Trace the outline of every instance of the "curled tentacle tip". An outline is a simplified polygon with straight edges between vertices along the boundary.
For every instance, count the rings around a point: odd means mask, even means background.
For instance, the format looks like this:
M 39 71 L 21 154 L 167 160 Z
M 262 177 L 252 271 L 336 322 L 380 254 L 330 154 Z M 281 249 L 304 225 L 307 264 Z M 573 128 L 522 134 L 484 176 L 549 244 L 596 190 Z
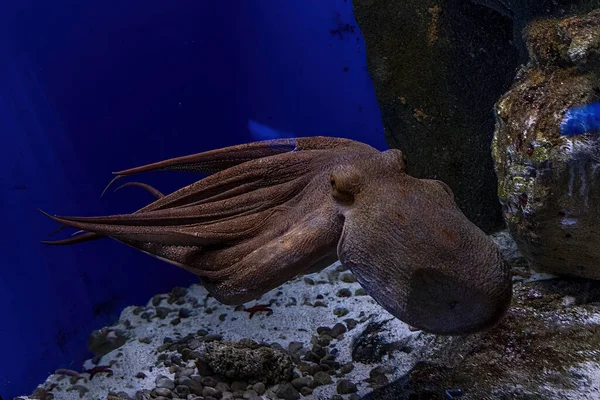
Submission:
M 117 180 L 119 179 L 124 175 L 119 175 L 115 173 L 114 172 L 112 173 L 117 175 L 107 184 L 107 185 L 102 192 L 100 196 L 100 198 L 102 198 L 111 185 Z

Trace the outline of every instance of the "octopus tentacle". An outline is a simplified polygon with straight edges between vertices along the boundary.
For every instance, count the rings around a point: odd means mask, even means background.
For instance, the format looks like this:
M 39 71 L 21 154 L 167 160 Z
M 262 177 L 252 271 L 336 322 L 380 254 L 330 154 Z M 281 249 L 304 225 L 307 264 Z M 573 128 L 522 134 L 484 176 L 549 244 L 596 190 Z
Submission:
M 162 199 L 165 195 L 161 192 L 155 188 L 145 183 L 139 182 L 129 182 L 120 186 L 113 191 L 116 192 L 126 187 L 132 186 L 141 188 L 147 191 L 157 199 Z
M 329 137 L 305 137 L 303 138 L 284 138 L 237 145 L 165 160 L 121 171 L 113 172 L 115 176 L 104 190 L 103 195 L 113 182 L 122 177 L 145 172 L 174 170 L 210 174 L 216 173 L 246 162 L 251 161 L 284 153 L 304 151 L 349 148 L 354 148 L 366 151 L 378 151 L 365 144 L 348 139 Z

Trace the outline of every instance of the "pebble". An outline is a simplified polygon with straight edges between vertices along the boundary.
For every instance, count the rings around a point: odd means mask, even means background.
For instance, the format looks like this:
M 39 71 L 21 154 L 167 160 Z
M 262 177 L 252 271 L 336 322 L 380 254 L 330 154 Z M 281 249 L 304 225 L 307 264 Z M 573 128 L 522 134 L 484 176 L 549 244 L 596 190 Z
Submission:
M 296 400 L 300 399 L 300 393 L 293 387 L 291 383 L 287 382 L 280 384 L 278 390 L 276 391 L 276 395 L 281 398 L 285 400 Z
M 247 387 L 247 383 L 244 381 L 233 381 L 231 384 L 231 390 L 235 392 L 238 391 L 245 391 Z
M 363 296 L 367 295 L 367 293 L 365 289 L 363 288 L 359 288 L 355 290 L 355 296 Z
M 257 396 L 257 392 L 253 390 L 246 390 L 245 392 L 244 390 L 243 397 L 245 399 L 249 399 Z
M 345 273 L 340 276 L 340 280 L 346 283 L 353 283 L 357 281 L 354 275 L 350 273 Z
M 335 308 L 332 313 L 338 317 L 342 317 L 348 314 L 349 312 L 350 311 L 346 308 Z
M 308 388 L 314 387 L 314 383 L 312 379 L 308 377 L 301 377 L 296 379 L 295 379 L 291 382 L 294 387 L 298 390 L 300 390 L 304 387 L 310 387 Z
M 352 296 L 352 292 L 347 288 L 343 288 L 339 290 L 338 289 L 337 295 L 336 293 L 337 297 L 350 297 Z
M 175 388 L 175 384 L 174 384 L 173 380 L 169 379 L 169 378 L 162 375 L 158 375 L 155 380 L 155 384 L 157 388 L 164 388 L 169 389 L 171 390 Z
M 347 379 L 339 379 L 337 383 L 337 392 L 340 394 L 348 394 L 357 392 L 357 387 L 354 383 Z
M 172 397 L 172 394 L 170 390 L 166 388 L 162 387 L 157 387 L 154 391 L 156 395 L 165 397 L 170 398 Z
M 215 377 L 210 376 L 206 376 L 201 379 L 201 381 L 202 385 L 214 388 L 217 384 L 218 382 Z
M 186 308 L 182 308 L 179 310 L 179 314 L 178 314 L 180 318 L 188 318 L 190 317 L 192 313 L 191 310 L 190 310 Z
M 206 386 L 208 387 L 204 387 L 202 394 L 205 398 L 208 397 L 212 397 L 218 399 L 222 396 L 222 393 L 218 391 L 214 388 L 210 387 Z
M 331 376 L 328 373 L 320 371 L 316 373 L 315 373 L 313 377 L 314 378 L 315 386 L 321 386 L 333 383 Z
M 358 325 L 358 321 L 354 319 L 350 318 L 349 319 L 345 319 L 344 321 L 346 324 L 348 330 L 352 330 L 353 329 Z
M 264 383 L 260 382 L 258 382 L 252 386 L 253 389 L 257 394 L 262 396 L 266 391 L 266 387 Z
M 331 329 L 329 335 L 334 338 L 337 338 L 346 332 L 347 332 L 347 330 L 346 326 L 340 323 L 336 323 Z

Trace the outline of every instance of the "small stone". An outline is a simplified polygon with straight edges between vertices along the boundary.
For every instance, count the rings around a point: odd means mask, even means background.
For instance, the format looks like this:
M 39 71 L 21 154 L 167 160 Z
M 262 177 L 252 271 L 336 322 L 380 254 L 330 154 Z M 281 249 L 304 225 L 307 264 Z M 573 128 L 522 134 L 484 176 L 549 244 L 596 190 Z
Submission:
M 172 320 L 171 321 L 170 323 L 175 326 L 179 324 L 181 321 L 181 319 L 180 318 L 176 318 Z
M 363 288 L 359 288 L 355 290 L 355 296 L 363 296 L 367 295 L 367 293 L 365 289 Z
M 189 377 L 194 374 L 195 370 L 190 368 L 181 368 L 178 373 L 180 376 L 181 377 Z
M 303 347 L 304 346 L 302 342 L 290 342 L 288 346 L 288 351 L 293 354 L 294 354 L 300 351 Z
M 356 282 L 356 279 L 354 275 L 350 273 L 345 273 L 341 275 L 340 280 L 347 283 L 352 283 Z
M 327 345 L 328 347 L 332 340 L 332 337 L 328 335 L 323 335 L 319 336 L 317 341 L 318 345 L 325 347 L 326 347 Z
M 140 338 L 137 340 L 141 343 L 147 344 L 151 343 L 151 338 L 147 337 L 142 337 L 144 338 Z
M 306 284 L 311 285 L 315 285 L 315 283 L 313 279 L 307 277 L 303 277 L 305 278 L 303 279 Z
M 257 394 L 262 396 L 266 391 L 265 383 L 259 382 L 252 386 L 253 389 Z
M 179 398 L 187 398 L 189 394 L 190 395 L 190 388 L 184 385 L 180 385 L 176 387 L 175 392 Z
M 251 389 L 252 390 L 248 390 L 244 391 L 243 396 L 244 399 L 249 399 L 253 397 L 257 396 L 257 392 Z
M 134 376 L 139 379 L 143 379 L 146 378 L 146 374 L 143 373 L 143 372 L 139 372 Z
M 342 317 L 348 314 L 349 312 L 350 311 L 346 308 L 335 308 L 332 313 L 338 317 Z
M 156 307 L 156 316 L 160 319 L 165 319 L 170 312 L 171 311 L 169 308 L 163 307 Z
M 316 386 L 320 386 L 327 385 L 333 383 L 331 376 L 328 373 L 320 371 L 316 373 L 315 373 L 313 378 L 314 378 L 315 387 Z
M 312 395 L 313 391 L 313 389 L 308 387 L 303 387 L 300 391 L 300 392 L 302 395 L 303 396 L 308 396 Z
M 324 302 L 319 300 L 317 301 L 313 304 L 313 307 L 327 307 L 327 304 Z
M 348 394 L 357 392 L 357 387 L 354 383 L 347 379 L 339 379 L 337 383 L 337 392 L 340 394 Z
M 155 384 L 157 388 L 165 388 L 171 390 L 175 388 L 175 384 L 174 384 L 173 380 L 169 379 L 169 378 L 162 375 L 158 375 L 155 380 Z
M 221 400 L 233 400 L 235 397 L 233 393 L 229 392 L 224 392 L 223 391 Z
M 291 383 L 287 382 L 280 384 L 278 390 L 276 391 L 276 395 L 281 398 L 285 400 L 296 400 L 300 399 L 300 395 L 297 390 L 293 387 Z
M 314 388 L 314 384 L 313 380 L 309 377 L 301 377 L 296 379 L 295 379 L 291 382 L 294 387 L 298 390 L 300 390 L 304 387 Z
M 338 395 L 333 395 L 331 398 L 331 400 L 344 400 L 342 396 Z
M 330 336 L 333 338 L 337 338 L 346 332 L 347 330 L 346 326 L 340 323 L 336 323 L 332 328 L 330 332 Z
M 231 389 L 230 385 L 226 382 L 219 382 L 215 385 L 215 389 L 218 391 L 223 392 L 229 392 Z
M 207 377 L 203 377 L 201 380 L 202 385 L 213 388 L 217 385 L 218 382 L 214 377 L 210 376 L 205 376 Z
M 201 336 L 205 336 L 208 335 L 208 331 L 207 331 L 204 329 L 200 329 L 197 331 L 197 335 Z
M 178 314 L 180 318 L 188 318 L 190 317 L 192 313 L 191 310 L 190 310 L 186 308 L 182 308 L 179 310 L 179 314 Z
M 206 386 L 207 387 L 204 387 L 202 395 L 206 398 L 207 397 L 212 397 L 216 399 L 220 399 L 222 397 L 222 393 L 216 390 L 215 388 Z
M 204 336 L 203 340 L 206 342 L 221 341 L 222 339 L 222 335 L 216 334 L 209 334 L 205 336 Z
M 339 372 L 344 375 L 351 372 L 354 368 L 354 366 L 352 363 L 348 363 L 343 365 L 339 368 Z
M 155 395 L 162 396 L 168 398 L 172 398 L 172 395 L 171 390 L 168 389 L 163 387 L 158 387 L 153 391 L 157 394 Z
M 336 292 L 337 297 L 350 297 L 352 296 L 352 292 L 347 288 L 343 288 L 339 290 L 338 290 L 337 294 Z
M 348 329 L 348 330 L 352 330 L 353 329 L 357 326 L 358 322 L 357 320 L 350 318 L 349 319 L 345 319 L 344 322 L 345 322 Z
M 153 306 L 156 307 L 158 306 L 164 297 L 163 295 L 157 295 L 153 296 L 151 301 Z

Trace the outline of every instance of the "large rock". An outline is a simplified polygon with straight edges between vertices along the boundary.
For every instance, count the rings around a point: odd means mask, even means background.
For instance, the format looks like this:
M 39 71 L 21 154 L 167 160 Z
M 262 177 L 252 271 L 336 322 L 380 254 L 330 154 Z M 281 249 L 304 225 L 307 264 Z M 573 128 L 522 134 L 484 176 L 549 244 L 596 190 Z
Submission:
M 366 42 L 368 67 L 374 84 L 383 119 L 387 143 L 392 147 L 401 149 L 408 157 L 408 173 L 421 178 L 436 178 L 445 182 L 453 189 L 459 206 L 468 218 L 488 233 L 503 225 L 501 211 L 496 194 L 496 182 L 490 150 L 494 127 L 493 105 L 509 86 L 518 64 L 518 52 L 511 43 L 513 34 L 511 21 L 493 9 L 463 1 L 439 0 L 354 0 L 355 15 Z
M 525 37 L 530 56 L 530 63 L 520 70 L 512 88 L 496 104 L 497 123 L 493 146 L 493 151 L 499 183 L 499 193 L 508 227 L 515 238 L 521 252 L 535 269 L 557 274 L 600 279 L 600 142 L 598 137 L 585 135 L 567 138 L 560 135 L 560 124 L 568 108 L 600 101 L 600 10 L 583 16 L 564 19 L 537 20 L 528 26 Z
M 600 0 L 353 0 L 355 15 L 366 42 L 368 68 L 373 80 L 382 115 L 387 141 L 390 147 L 399 148 L 407 155 L 409 173 L 422 178 L 436 178 L 445 181 L 454 191 L 460 208 L 474 223 L 487 232 L 492 232 L 503 225 L 500 206 L 496 197 L 496 178 L 489 150 L 494 128 L 493 105 L 508 88 L 519 65 L 527 60 L 527 52 L 521 38 L 521 31 L 531 20 L 544 16 L 558 17 L 577 12 L 586 12 L 600 7 Z

